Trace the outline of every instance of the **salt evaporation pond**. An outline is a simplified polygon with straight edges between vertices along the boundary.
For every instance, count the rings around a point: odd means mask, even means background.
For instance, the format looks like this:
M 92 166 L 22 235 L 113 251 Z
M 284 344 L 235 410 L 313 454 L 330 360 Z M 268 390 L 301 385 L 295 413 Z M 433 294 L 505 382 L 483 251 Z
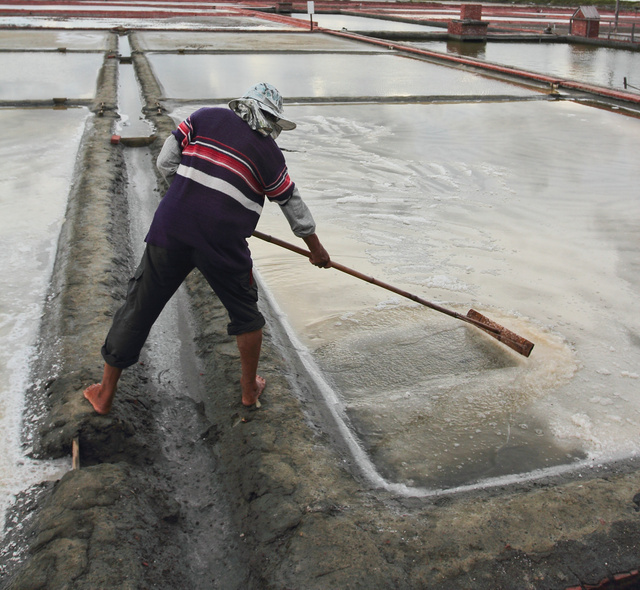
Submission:
M 343 400 L 346 415 L 377 468 L 387 480 L 414 488 L 450 488 L 483 479 L 582 461 L 602 461 L 634 453 L 639 409 L 634 401 L 640 341 L 637 322 L 627 316 L 637 285 L 635 234 L 640 214 L 632 196 L 639 177 L 631 154 L 638 152 L 638 120 L 568 102 L 473 103 L 454 105 L 323 105 L 286 107 L 300 123 L 299 130 L 281 137 L 293 176 L 315 213 L 322 239 L 337 260 L 460 311 L 473 307 L 537 343 L 531 359 L 522 359 L 464 325 L 335 272 L 315 270 L 301 258 L 252 240 L 257 267 L 296 332 Z M 150 56 L 169 98 L 238 96 L 258 79 L 270 77 L 287 95 L 312 97 L 432 95 L 542 97 L 534 91 L 469 73 L 390 55 L 348 56 L 291 56 Z M 294 240 L 276 207 L 267 207 L 259 229 Z M 216 77 L 188 80 L 188 97 L 177 82 L 202 65 Z M 384 71 L 385 82 L 378 86 L 360 72 L 366 67 L 359 57 L 367 57 L 366 71 Z M 185 117 L 196 105 L 175 112 L 176 120 Z M 311 57 L 324 57 L 305 67 Z
M 31 100 L 49 100 L 55 97 L 61 97 L 77 99 L 91 99 L 95 94 L 97 73 L 104 59 L 101 53 L 22 53 L 0 52 L 0 69 L 3 83 L 0 87 L 0 100 L 8 101 Z
M 90 111 L 82 108 L 56 110 L 48 109 L 5 109 L 0 109 L 0 122 L 4 130 L 0 140 L 0 266 L 3 271 L 0 276 L 0 438 L 2 445 L 0 456 L 0 516 L 4 514 L 14 494 L 44 479 L 61 477 L 61 472 L 70 468 L 70 461 L 32 462 L 23 455 L 20 437 L 25 390 L 31 382 L 30 365 L 33 359 L 43 305 L 53 265 L 59 233 L 64 216 L 79 144 Z
M 63 17 L 11 16 L 0 16 L 0 26 L 17 27 L 29 27 L 77 29 L 80 23 L 82 28 L 93 29 L 112 29 L 121 27 L 135 29 L 172 29 L 193 30 L 214 28 L 218 29 L 263 31 L 278 29 L 290 29 L 297 30 L 298 27 L 251 17 L 220 17 L 213 14 L 209 16 L 194 17 L 184 16 L 178 16 L 171 18 L 146 18 L 142 20 L 138 18 L 110 17 L 82 18 L 81 20 Z M 102 12 L 101 8 L 97 9 Z
M 441 27 L 437 27 L 375 18 L 353 16 L 349 15 L 329 14 L 313 14 L 313 21 L 321 28 L 336 30 L 340 30 L 345 29 L 351 31 L 392 31 L 415 32 L 442 32 L 446 30 Z M 310 20 L 310 15 L 303 13 L 292 13 L 292 17 L 308 21 Z
M 410 42 L 412 46 L 432 51 L 445 52 L 517 68 L 620 90 L 624 88 L 624 79 L 637 89 L 627 88 L 629 92 L 637 92 L 640 87 L 640 61 L 637 52 L 610 48 L 576 44 L 550 43 L 498 43 L 446 42 L 432 41 L 430 42 Z
M 415 488 L 453 488 L 486 479 L 572 464 L 588 465 L 638 453 L 640 322 L 633 310 L 639 286 L 636 262 L 640 205 L 636 197 L 640 176 L 635 160 L 640 144 L 640 120 L 570 102 L 529 102 L 429 105 L 287 106 L 290 116 L 300 124 L 296 131 L 280 136 L 292 174 L 318 220 L 319 234 L 337 261 L 461 312 L 474 308 L 536 343 L 532 356 L 526 360 L 465 325 L 338 272 L 315 269 L 299 256 L 254 239 L 250 242 L 258 270 L 295 331 L 342 398 L 347 415 L 380 473 L 389 481 Z M 267 205 L 258 229 L 294 241 L 277 207 Z M 174 113 L 177 120 L 189 114 L 190 107 Z
M 242 51 L 246 52 L 250 50 L 271 51 L 293 51 L 297 52 L 318 51 L 356 51 L 361 52 L 368 48 L 361 43 L 353 40 L 320 34 L 309 35 L 306 31 L 302 30 L 298 32 L 276 32 L 265 35 L 257 35 L 246 32 L 235 32 L 230 35 L 217 32 L 149 31 L 137 32 L 136 37 L 144 50 L 153 51 L 178 51 L 182 50 L 199 51 Z
M 107 32 L 102 31 L 60 30 L 0 30 L 0 49 L 18 50 L 51 49 L 59 49 L 64 48 L 78 50 L 104 50 L 108 49 L 107 40 Z
M 373 54 L 356 55 L 350 54 L 297 54 L 179 55 L 150 53 L 149 59 L 163 87 L 165 96 L 175 99 L 214 98 L 232 98 L 241 95 L 258 80 L 269 80 L 287 97 L 378 97 L 492 95 L 530 96 L 539 94 L 529 88 L 506 84 L 487 77 L 457 69 L 444 67 L 395 55 Z
M 475 308 L 536 343 L 532 358 L 525 360 L 495 345 L 468 327 L 353 280 L 311 273 L 296 259 L 281 267 L 272 245 L 254 244 L 259 268 L 297 330 L 344 397 L 347 412 L 383 475 L 411 486 L 454 486 L 485 478 L 561 464 L 581 456 L 599 461 L 638 452 L 640 341 L 640 321 L 633 310 L 640 282 L 637 271 L 640 206 L 637 197 L 640 172 L 635 162 L 640 144 L 640 120 L 568 102 L 544 103 L 533 103 L 292 108 L 292 116 L 301 122 L 298 131 L 282 138 L 291 170 L 320 223 L 320 231 L 335 258 L 379 278 L 463 312 Z M 265 217 L 263 229 L 287 236 L 286 224 L 273 211 Z

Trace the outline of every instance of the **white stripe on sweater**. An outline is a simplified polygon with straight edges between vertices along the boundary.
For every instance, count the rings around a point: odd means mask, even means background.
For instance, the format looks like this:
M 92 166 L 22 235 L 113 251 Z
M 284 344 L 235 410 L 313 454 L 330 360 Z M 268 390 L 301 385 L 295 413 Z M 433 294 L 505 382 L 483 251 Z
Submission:
M 177 174 L 207 187 L 225 194 L 246 208 L 257 213 L 259 215 L 261 214 L 263 207 L 247 198 L 241 191 L 229 183 L 221 179 L 209 175 L 194 168 L 180 164 L 177 170 Z

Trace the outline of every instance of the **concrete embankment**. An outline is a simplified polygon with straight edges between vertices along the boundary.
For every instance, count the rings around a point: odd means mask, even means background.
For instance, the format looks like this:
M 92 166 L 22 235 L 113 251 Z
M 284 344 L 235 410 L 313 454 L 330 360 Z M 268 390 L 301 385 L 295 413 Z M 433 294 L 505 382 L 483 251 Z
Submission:
M 240 405 L 238 357 L 234 340 L 226 336 L 224 311 L 197 272 L 187 280 L 197 348 L 207 400 L 196 404 L 187 393 L 155 385 L 146 363 L 126 371 L 111 415 L 96 416 L 82 396 L 82 389 L 102 376 L 99 350 L 134 266 L 129 243 L 126 154 L 127 147 L 109 143 L 115 112 L 117 60 L 106 58 L 94 109 L 105 113 L 95 117 L 84 138 L 42 329 L 40 360 L 35 369 L 39 385 L 29 392 L 29 417 L 39 417 L 29 434 L 35 457 L 68 456 L 73 438 L 79 438 L 81 467 L 21 498 L 14 514 L 22 513 L 26 526 L 6 536 L 5 543 L 20 543 L 25 552 L 20 564 L 5 568 L 4 588 L 305 588 L 399 588 L 560 589 L 606 583 L 609 589 L 637 580 L 640 515 L 634 499 L 640 490 L 640 474 L 632 463 L 593 468 L 569 478 L 539 480 L 456 495 L 411 498 L 369 488 L 314 409 L 320 403 L 296 366 L 284 353 L 273 319 L 267 327 L 261 371 L 269 381 L 261 410 L 248 410 Z M 174 125 L 163 111 L 161 90 L 132 34 L 133 59 L 150 117 L 162 139 Z M 231 516 L 227 527 L 216 527 L 209 514 L 221 507 Z M 222 539 L 227 548 L 207 559 L 207 548 Z M 161 140 L 146 148 L 157 154 Z

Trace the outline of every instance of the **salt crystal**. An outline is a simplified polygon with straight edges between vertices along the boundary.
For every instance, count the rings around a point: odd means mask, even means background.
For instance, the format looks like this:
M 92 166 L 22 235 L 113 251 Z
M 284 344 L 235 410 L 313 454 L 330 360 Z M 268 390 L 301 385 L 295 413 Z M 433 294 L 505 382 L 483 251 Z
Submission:
M 637 373 L 633 373 L 626 371 L 622 371 L 621 374 L 621 376 L 626 377 L 633 379 L 637 379 L 640 377 Z

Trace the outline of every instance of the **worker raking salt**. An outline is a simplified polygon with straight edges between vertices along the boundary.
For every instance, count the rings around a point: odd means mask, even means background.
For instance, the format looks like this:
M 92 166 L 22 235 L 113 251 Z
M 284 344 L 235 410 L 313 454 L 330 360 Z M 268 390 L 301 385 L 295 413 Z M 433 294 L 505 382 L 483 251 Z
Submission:
M 226 107 L 210 107 L 199 109 L 182 122 L 166 140 L 157 161 L 158 168 L 171 185 L 158 206 L 146 238 L 146 247 L 142 259 L 129 284 L 125 303 L 116 313 L 101 352 L 105 362 L 102 381 L 85 389 L 84 396 L 98 413 L 107 414 L 111 409 L 118 381 L 124 369 L 136 363 L 151 328 L 165 305 L 193 269 L 198 268 L 229 313 L 228 334 L 236 336 L 241 365 L 241 402 L 246 406 L 254 405 L 267 384 L 257 373 L 265 321 L 257 306 L 258 294 L 252 273 L 252 261 L 246 239 L 252 234 L 258 222 L 266 198 L 280 206 L 295 235 L 303 239 L 311 252 L 310 262 L 319 267 L 329 266 L 330 257 L 315 233 L 315 223 L 288 172 L 284 157 L 275 140 L 282 130 L 293 130 L 297 126 L 284 116 L 282 98 L 277 89 L 266 83 L 259 83 Z

